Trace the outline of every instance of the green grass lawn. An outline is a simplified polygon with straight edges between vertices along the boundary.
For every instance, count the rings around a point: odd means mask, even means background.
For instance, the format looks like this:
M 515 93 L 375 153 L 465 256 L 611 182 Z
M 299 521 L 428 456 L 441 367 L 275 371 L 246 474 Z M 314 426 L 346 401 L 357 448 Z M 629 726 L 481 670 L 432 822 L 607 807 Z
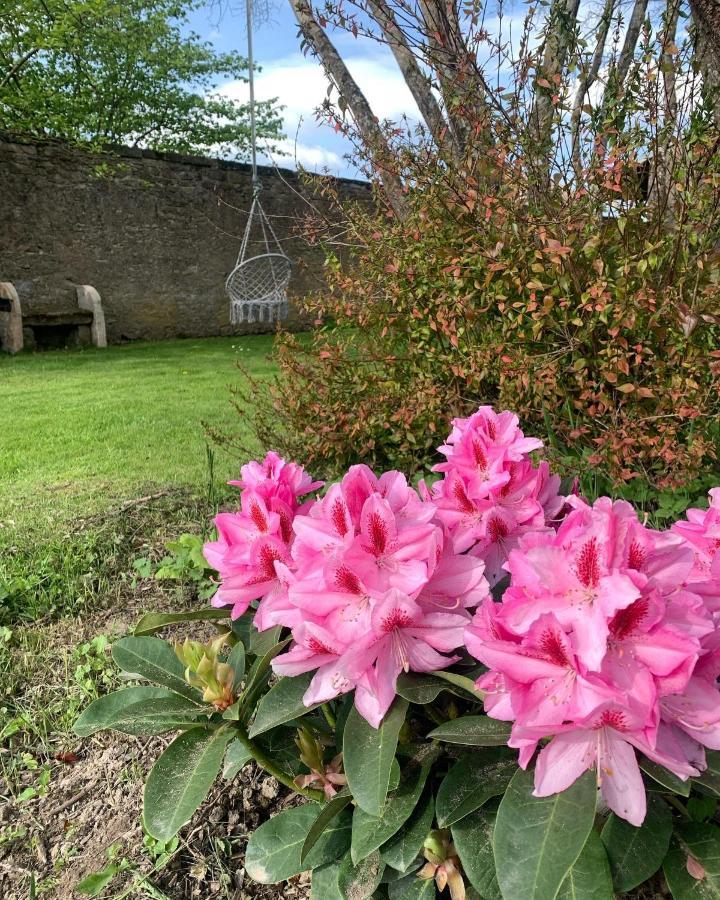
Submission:
M 235 364 L 238 359 L 257 376 L 267 376 L 274 370 L 267 357 L 272 345 L 272 335 L 123 344 L 103 350 L 63 351 L 0 357 L 0 408 L 3 412 L 0 433 L 0 534 L 34 531 L 38 526 L 46 533 L 50 524 L 100 512 L 116 503 L 172 484 L 200 488 L 209 480 L 206 442 L 201 419 L 217 427 L 242 427 L 230 403 L 229 387 L 243 378 Z M 237 471 L 237 463 L 224 454 L 215 454 L 215 477 L 220 483 Z

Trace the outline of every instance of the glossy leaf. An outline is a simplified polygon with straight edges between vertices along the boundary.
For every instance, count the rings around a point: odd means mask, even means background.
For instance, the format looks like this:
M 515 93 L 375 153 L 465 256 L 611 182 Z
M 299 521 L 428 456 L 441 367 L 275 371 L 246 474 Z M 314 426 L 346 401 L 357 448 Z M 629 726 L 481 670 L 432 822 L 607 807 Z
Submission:
M 720 829 L 714 825 L 694 823 L 678 826 L 663 864 L 663 871 L 674 900 L 720 900 Z M 690 855 L 702 869 L 702 878 L 697 878 L 689 873 L 687 866 Z
M 506 745 L 510 735 L 510 723 L 499 721 L 486 716 L 472 715 L 451 720 L 437 727 L 428 734 L 428 738 L 448 743 L 461 744 L 471 746 L 495 746 Z
M 416 806 L 420 797 L 432 764 L 437 757 L 438 752 L 435 748 L 426 746 L 422 748 L 414 758 L 403 765 L 403 779 L 397 791 L 389 795 L 380 817 L 371 816 L 357 806 L 353 815 L 351 851 L 353 862 L 359 862 L 395 835 L 409 818 Z
M 499 807 L 494 831 L 493 846 L 498 880 L 503 896 L 515 900 L 545 900 L 554 896 L 583 848 L 594 821 L 597 788 L 594 773 L 586 772 L 563 792 L 543 798 L 532 797 L 534 773 L 518 769 L 511 781 Z
M 646 818 L 640 827 L 636 827 L 614 814 L 610 815 L 602 831 L 601 835 L 610 864 L 615 891 L 626 892 L 641 884 L 653 875 L 661 866 L 668 849 L 673 826 L 671 812 L 666 802 L 656 794 L 649 792 Z
M 380 883 L 385 865 L 380 856 L 380 852 L 376 851 L 355 865 L 348 853 L 341 862 L 338 879 L 339 888 L 345 900 L 369 900 Z
M 223 729 L 209 732 L 205 729 L 193 728 L 179 735 L 166 749 L 156 762 L 148 777 L 144 790 L 143 817 L 146 829 L 157 840 L 167 842 L 187 823 L 205 798 L 221 768 L 226 746 L 232 735 L 232 731 Z
M 259 633 L 254 627 L 250 632 L 249 645 L 249 652 L 258 657 L 262 657 L 276 645 L 280 642 L 280 636 L 283 630 L 280 625 Z
M 227 659 L 227 664 L 232 668 L 234 673 L 233 684 L 233 693 L 236 697 L 240 691 L 244 678 L 246 661 L 244 644 L 239 640 L 233 647 L 230 652 Z
M 238 739 L 234 739 L 228 745 L 224 761 L 222 774 L 224 779 L 229 781 L 233 780 L 240 771 L 253 757 Z
M 397 697 L 378 728 L 374 728 L 360 715 L 354 706 L 351 710 L 344 728 L 343 749 L 343 761 L 349 787 L 358 806 L 371 816 L 379 816 L 386 800 L 392 767 L 400 730 L 405 720 L 408 702 Z
M 302 699 L 312 679 L 314 673 L 310 672 L 294 677 L 283 677 L 263 696 L 258 705 L 254 721 L 249 731 L 249 736 L 253 738 L 289 721 L 301 717 L 312 709 L 316 708 L 317 704 L 309 707 L 305 706 Z
M 398 678 L 396 688 L 397 693 L 406 700 L 419 705 L 423 705 L 433 702 L 447 686 L 442 680 L 429 673 L 403 673 Z
M 133 636 L 144 636 L 151 635 L 171 625 L 187 622 L 200 621 L 215 621 L 229 618 L 231 608 L 207 608 L 174 613 L 163 613 L 151 612 L 144 614 L 138 622 L 133 631 Z
M 345 900 L 338 886 L 338 879 L 340 867 L 340 862 L 336 862 L 317 868 L 312 871 L 311 894 L 311 900 Z
M 402 872 L 406 872 L 422 850 L 423 844 L 432 827 L 435 809 L 434 798 L 429 791 L 416 807 L 411 816 L 399 832 L 380 848 L 381 855 L 384 861 L 395 870 Z
M 578 858 L 571 868 L 561 886 L 555 900 L 613 900 L 613 884 L 606 852 L 603 844 L 597 832 L 593 829 L 589 833 L 588 838 Z
M 720 797 L 720 751 L 716 751 L 706 750 L 705 755 L 706 755 L 707 767 L 705 771 L 693 781 L 701 792 L 709 794 L 716 797 Z
M 186 683 L 184 676 L 184 668 L 170 644 L 158 638 L 146 636 L 147 637 L 125 637 L 116 642 L 112 649 L 112 656 L 117 665 L 125 672 L 137 675 L 197 702 L 201 699 L 199 693 Z
M 475 683 L 471 678 L 448 671 L 440 670 L 434 673 L 436 676 L 459 688 L 474 698 L 479 701 L 483 699 L 484 694 L 475 687 Z
M 692 783 L 690 779 L 682 780 L 662 766 L 642 756 L 639 760 L 640 769 L 655 782 L 662 787 L 682 796 L 689 796 Z M 650 791 L 654 788 L 649 787 Z
M 306 837 L 301 850 L 301 860 L 303 862 L 331 821 L 351 802 L 352 798 L 350 794 L 339 794 L 327 801 L 321 808 Z
M 304 861 L 301 858 L 301 851 L 308 833 L 316 820 L 318 807 L 314 804 L 306 804 L 283 811 L 269 819 L 253 832 L 248 842 L 245 860 L 247 874 L 256 881 L 265 884 L 282 882 L 303 871 L 332 863 L 346 852 L 350 841 L 351 815 L 346 809 L 330 823 Z
M 388 887 L 388 893 L 390 900 L 435 900 L 436 894 L 434 879 L 420 879 L 416 874 L 412 874 L 392 883 Z
M 518 767 L 516 758 L 487 751 L 462 759 L 454 765 L 440 784 L 436 799 L 436 812 L 439 827 L 448 827 L 480 807 L 492 797 L 502 795 Z
M 157 734 L 176 729 L 187 723 L 197 724 L 197 719 L 214 711 L 207 707 L 202 707 L 167 689 L 149 686 L 127 687 L 103 696 L 92 702 L 83 712 L 73 726 L 73 730 L 79 737 L 86 737 L 100 731 L 109 729 L 132 735 Z
M 496 876 L 493 848 L 493 837 L 496 818 L 496 810 L 486 807 L 482 807 L 452 826 L 451 831 L 454 843 L 468 880 L 484 900 L 503 900 Z

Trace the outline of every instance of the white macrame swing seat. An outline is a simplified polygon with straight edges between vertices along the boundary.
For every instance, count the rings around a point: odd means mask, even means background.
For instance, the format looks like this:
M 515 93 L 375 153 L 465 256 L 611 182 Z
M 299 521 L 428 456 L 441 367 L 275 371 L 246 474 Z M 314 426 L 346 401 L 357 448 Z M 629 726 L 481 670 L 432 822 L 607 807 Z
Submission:
M 254 323 L 271 323 L 286 318 L 289 310 L 287 291 L 292 271 L 292 263 L 284 253 L 258 198 L 256 190 L 236 264 L 226 281 L 225 288 L 230 300 L 230 319 L 233 324 Z M 260 245 L 261 252 L 250 256 L 251 234 L 254 229 L 261 234 Z

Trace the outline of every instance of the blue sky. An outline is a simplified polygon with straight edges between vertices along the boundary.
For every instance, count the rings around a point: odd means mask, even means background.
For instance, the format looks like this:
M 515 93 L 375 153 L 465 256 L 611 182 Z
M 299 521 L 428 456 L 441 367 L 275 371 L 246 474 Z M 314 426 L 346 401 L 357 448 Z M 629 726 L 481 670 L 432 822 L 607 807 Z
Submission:
M 262 70 L 256 77 L 256 95 L 259 100 L 277 97 L 283 109 L 286 138 L 282 146 L 286 156 L 262 157 L 260 161 L 292 168 L 298 163 L 312 171 L 327 171 L 332 174 L 358 178 L 358 173 L 344 158 L 350 148 L 345 138 L 328 125 L 317 123 L 314 112 L 326 95 L 327 83 L 321 68 L 314 59 L 302 56 L 294 16 L 286 0 L 274 0 L 270 22 L 256 25 L 254 32 L 255 57 Z M 417 118 L 415 105 L 389 50 L 371 41 L 353 38 L 350 34 L 339 32 L 332 36 L 349 68 L 365 93 L 374 111 L 379 117 L 397 120 L 404 114 Z M 210 4 L 194 13 L 191 19 L 191 28 L 221 51 L 234 50 L 246 53 L 245 13 L 242 5 L 238 2 L 235 9 L 225 9 L 222 15 Z M 247 100 L 247 85 L 237 82 L 220 84 L 220 90 L 241 100 Z

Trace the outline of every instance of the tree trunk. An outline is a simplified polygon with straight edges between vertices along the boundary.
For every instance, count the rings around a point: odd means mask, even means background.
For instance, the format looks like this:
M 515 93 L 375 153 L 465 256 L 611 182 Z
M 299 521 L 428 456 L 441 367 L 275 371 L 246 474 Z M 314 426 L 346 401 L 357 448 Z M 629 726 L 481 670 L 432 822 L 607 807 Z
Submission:
M 713 101 L 715 123 L 720 128 L 720 0 L 690 0 L 690 8 L 695 29 L 696 51 L 696 56 L 703 79 L 705 89 Z
M 316 20 L 307 0 L 289 0 L 303 35 L 312 51 L 319 59 L 327 75 L 337 89 L 343 102 L 350 111 L 365 147 L 372 153 L 379 178 L 388 199 L 397 214 L 401 214 L 405 207 L 404 193 L 401 181 L 390 165 L 392 155 L 378 122 L 367 100 L 325 31 Z
M 413 52 L 409 47 L 402 31 L 396 21 L 393 13 L 385 0 L 367 0 L 367 6 L 373 17 L 379 25 L 403 75 L 405 81 L 441 154 L 456 160 L 461 149 L 432 92 L 429 79 L 422 71 Z

